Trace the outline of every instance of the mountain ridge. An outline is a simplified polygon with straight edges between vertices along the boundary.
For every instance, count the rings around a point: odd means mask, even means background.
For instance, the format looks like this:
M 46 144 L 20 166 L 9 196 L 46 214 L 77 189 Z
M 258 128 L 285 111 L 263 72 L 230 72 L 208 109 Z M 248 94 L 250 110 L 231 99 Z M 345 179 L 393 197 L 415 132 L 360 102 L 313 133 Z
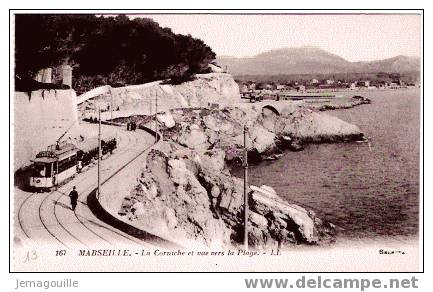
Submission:
M 235 75 L 267 75 L 290 74 L 322 74 L 345 73 L 374 73 L 383 72 L 394 73 L 415 72 L 420 71 L 420 58 L 408 56 L 400 55 L 394 57 L 372 61 L 361 61 L 351 62 L 335 54 L 326 51 L 318 47 L 296 47 L 294 48 L 282 48 L 263 52 L 251 57 L 217 57 L 216 61 L 220 65 L 227 68 L 229 72 Z

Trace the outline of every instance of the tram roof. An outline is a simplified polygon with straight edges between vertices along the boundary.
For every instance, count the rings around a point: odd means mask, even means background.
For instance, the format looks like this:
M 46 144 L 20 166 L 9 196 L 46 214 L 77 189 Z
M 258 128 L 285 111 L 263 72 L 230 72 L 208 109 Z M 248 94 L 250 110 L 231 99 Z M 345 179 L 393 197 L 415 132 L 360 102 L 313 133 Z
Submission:
M 52 149 L 50 149 L 45 151 L 41 151 L 37 154 L 35 160 L 33 161 L 43 162 L 38 160 L 47 158 L 54 159 L 54 161 L 57 159 L 62 159 L 70 155 L 74 152 L 76 151 L 76 146 L 72 144 L 68 143 L 66 144 L 61 144 L 59 149 L 56 149 L 54 145 Z
M 98 147 L 98 142 L 99 144 L 98 138 L 89 138 L 85 140 L 79 143 L 78 142 L 77 148 L 85 152 L 86 152 Z
M 38 157 L 34 159 L 33 158 L 32 162 L 39 163 L 52 163 L 56 161 L 56 159 L 51 157 Z

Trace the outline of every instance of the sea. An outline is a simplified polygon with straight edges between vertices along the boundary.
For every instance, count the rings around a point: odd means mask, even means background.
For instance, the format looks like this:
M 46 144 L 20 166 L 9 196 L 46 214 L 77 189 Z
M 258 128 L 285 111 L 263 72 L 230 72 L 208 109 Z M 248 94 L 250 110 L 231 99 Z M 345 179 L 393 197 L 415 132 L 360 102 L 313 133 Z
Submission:
M 258 186 L 265 184 L 274 188 L 278 194 L 289 202 L 297 204 L 314 211 L 317 216 L 338 226 L 340 236 L 347 239 L 396 236 L 417 236 L 419 232 L 420 196 L 420 92 L 419 88 L 365 91 L 355 93 L 370 98 L 373 103 L 348 109 L 326 111 L 325 113 L 357 125 L 370 140 L 370 144 L 362 143 L 309 144 L 303 151 L 297 152 L 286 151 L 280 159 L 272 161 L 266 161 L 249 166 L 249 183 Z M 233 175 L 242 177 L 242 169 L 232 169 Z

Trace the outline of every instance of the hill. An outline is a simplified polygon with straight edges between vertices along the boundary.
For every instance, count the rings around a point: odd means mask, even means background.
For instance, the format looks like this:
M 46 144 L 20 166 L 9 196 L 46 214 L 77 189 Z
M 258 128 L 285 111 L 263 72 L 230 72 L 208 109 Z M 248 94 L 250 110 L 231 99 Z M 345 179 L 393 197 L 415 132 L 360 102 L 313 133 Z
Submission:
M 127 84 L 140 84 L 162 79 L 169 79 L 174 83 L 179 83 L 192 79 L 195 74 L 208 72 L 208 66 L 215 58 L 215 52 L 201 40 L 188 35 L 175 34 L 171 29 L 162 27 L 152 19 L 146 18 L 139 18 L 131 19 L 125 15 L 109 16 L 100 16 L 88 14 L 16 14 L 15 19 L 15 73 L 20 84 L 30 91 L 42 86 L 31 81 L 40 70 L 46 68 L 56 68 L 61 65 L 71 65 L 74 69 L 73 89 L 80 93 L 102 85 L 121 86 Z M 53 77 L 53 83 L 61 83 L 55 71 Z
M 227 67 L 228 71 L 234 75 L 273 75 L 284 74 L 288 75 L 297 74 L 325 74 L 348 73 L 365 73 L 388 72 L 399 73 L 420 71 L 420 59 L 415 57 L 397 56 L 389 59 L 366 62 L 350 62 L 341 57 L 316 47 L 300 47 L 298 48 L 286 48 L 274 50 L 259 54 L 253 57 L 240 58 L 230 57 L 217 57 L 217 63 L 222 66 Z

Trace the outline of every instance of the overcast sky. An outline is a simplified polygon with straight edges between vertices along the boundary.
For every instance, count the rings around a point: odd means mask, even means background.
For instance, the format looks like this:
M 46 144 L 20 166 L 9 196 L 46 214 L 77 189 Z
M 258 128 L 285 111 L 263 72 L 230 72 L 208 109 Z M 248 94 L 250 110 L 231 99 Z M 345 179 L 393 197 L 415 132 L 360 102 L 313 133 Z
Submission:
M 152 18 L 162 26 L 171 28 L 175 33 L 188 34 L 201 39 L 212 48 L 218 56 L 252 56 L 265 51 L 285 47 L 318 46 L 330 52 L 338 55 L 350 61 L 373 60 L 387 58 L 398 55 L 421 56 L 421 40 L 422 18 L 418 15 L 147 15 L 146 17 Z

